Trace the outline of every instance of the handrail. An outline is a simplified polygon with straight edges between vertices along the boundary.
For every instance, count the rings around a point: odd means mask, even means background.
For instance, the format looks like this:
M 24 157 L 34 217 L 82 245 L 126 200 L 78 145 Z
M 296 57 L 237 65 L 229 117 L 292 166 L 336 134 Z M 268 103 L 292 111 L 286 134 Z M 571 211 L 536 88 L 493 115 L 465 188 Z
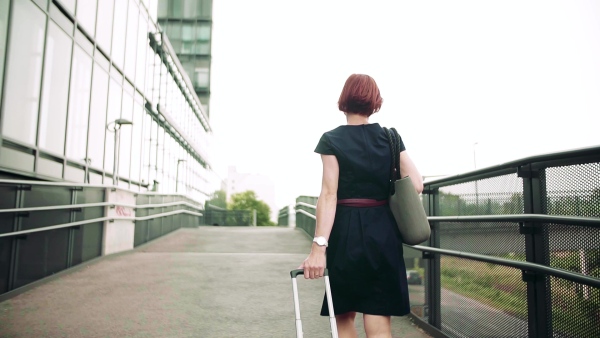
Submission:
M 150 191 L 142 192 L 111 185 L 105 185 L 89 184 L 73 182 L 61 182 L 39 181 L 18 180 L 14 180 L 0 179 L 0 185 L 4 184 L 25 185 L 39 185 L 46 186 L 69 187 L 94 188 L 119 190 L 129 192 L 136 195 L 153 196 L 157 195 L 160 196 L 177 196 L 185 198 L 193 201 L 195 200 L 186 195 L 178 193 L 163 193 Z
M 304 210 L 298 209 L 296 210 L 297 214 L 298 212 L 308 216 L 311 218 L 315 219 L 316 221 L 316 216 Z
M 71 209 L 92 207 L 107 206 L 112 208 L 116 206 L 127 207 L 127 208 L 138 209 L 154 208 L 174 206 L 179 205 L 184 205 L 193 208 L 197 210 L 204 210 L 199 207 L 188 202 L 182 201 L 178 201 L 176 202 L 171 202 L 160 204 L 153 204 L 133 205 L 120 203 L 108 202 L 91 203 L 83 204 L 62 205 L 41 207 L 16 208 L 8 209 L 0 209 L 0 213 L 20 212 L 41 211 Z
M 457 251 L 444 249 L 435 248 L 427 246 L 416 245 L 412 246 L 404 244 L 405 246 L 422 251 L 430 252 L 463 258 L 506 266 L 517 268 L 523 270 L 533 271 L 566 279 L 583 284 L 595 287 L 600 288 L 600 279 L 562 269 L 547 266 L 535 263 L 512 260 L 477 254 Z
M 509 169 L 517 168 L 524 165 L 529 164 L 552 161 L 579 157 L 586 156 L 594 156 L 599 157 L 600 151 L 600 146 L 591 146 L 593 147 L 588 147 L 565 151 L 561 152 L 549 153 L 531 156 L 496 165 L 475 170 L 460 174 L 448 176 L 442 178 L 424 182 L 424 186 L 444 186 L 451 182 L 463 180 L 472 177 Z
M 427 246 L 413 245 L 404 245 L 422 251 L 432 252 L 496 264 L 543 273 L 577 282 L 583 284 L 600 288 L 600 279 L 565 270 L 534 263 L 510 260 L 489 256 L 451 250 L 440 249 Z M 466 216 L 429 216 L 427 220 L 434 221 L 454 222 L 463 221 L 473 222 L 482 221 L 521 221 L 525 222 L 534 220 L 537 221 L 545 221 L 555 223 L 578 224 L 585 225 L 600 226 L 600 219 L 577 217 L 569 217 L 531 214 L 518 214 L 516 215 Z M 304 210 L 299 209 L 295 210 L 314 219 L 317 217 Z
M 122 220 L 133 221 L 142 221 L 157 218 L 169 216 L 176 214 L 183 213 L 192 215 L 197 216 L 203 216 L 202 214 L 186 210 L 177 210 L 164 213 L 147 216 L 139 217 L 104 217 L 81 221 L 60 224 L 32 229 L 13 232 L 0 234 L 0 238 L 6 237 L 23 235 L 33 233 L 70 227 L 106 221 Z
M 309 204 L 304 202 L 298 202 L 297 201 L 296 206 L 304 206 L 309 208 L 316 209 L 316 205 Z
M 488 215 L 466 216 L 429 216 L 427 217 L 430 222 L 523 222 L 552 223 L 574 225 L 582 225 L 600 228 L 600 218 L 569 216 L 559 216 L 540 214 L 507 214 L 505 215 Z

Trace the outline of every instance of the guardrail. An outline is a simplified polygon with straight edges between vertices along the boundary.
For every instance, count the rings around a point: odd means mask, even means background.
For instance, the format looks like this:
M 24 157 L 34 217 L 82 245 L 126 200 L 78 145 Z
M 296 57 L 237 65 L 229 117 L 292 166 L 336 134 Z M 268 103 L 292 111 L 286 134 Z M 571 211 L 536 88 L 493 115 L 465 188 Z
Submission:
M 503 336 L 510 337 L 600 337 L 600 201 L 600 146 L 558 153 L 536 156 L 425 183 L 423 201 L 432 230 L 431 238 L 422 245 L 404 247 L 405 256 L 418 254 L 423 258 L 413 268 L 425 276 L 423 285 L 410 285 L 412 316 L 418 324 L 436 336 L 459 337 Z M 312 235 L 315 227 L 314 203 L 307 202 L 305 197 L 296 199 L 297 226 Z
M 173 194 L 142 193 L 114 187 L 55 182 L 0 180 L 0 265 L 0 300 L 7 299 L 21 292 L 35 282 L 98 257 L 131 249 L 184 226 L 197 226 L 203 211 L 199 204 L 184 196 Z

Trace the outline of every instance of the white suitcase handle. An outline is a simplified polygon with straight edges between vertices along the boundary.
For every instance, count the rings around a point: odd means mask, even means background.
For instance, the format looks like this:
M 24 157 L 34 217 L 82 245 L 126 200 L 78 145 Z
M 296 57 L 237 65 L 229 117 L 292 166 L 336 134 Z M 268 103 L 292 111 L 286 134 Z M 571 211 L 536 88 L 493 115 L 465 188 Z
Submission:
M 297 338 L 303 338 L 302 324 L 301 320 L 299 302 L 298 296 L 297 277 L 299 275 L 303 275 L 305 270 L 297 269 L 290 271 L 290 273 L 292 280 L 293 293 L 295 313 L 295 320 L 296 326 Z M 333 308 L 333 304 L 331 294 L 331 290 L 329 281 L 328 270 L 324 269 L 324 275 L 325 287 L 328 306 L 330 323 L 332 338 L 338 338 L 337 326 Z

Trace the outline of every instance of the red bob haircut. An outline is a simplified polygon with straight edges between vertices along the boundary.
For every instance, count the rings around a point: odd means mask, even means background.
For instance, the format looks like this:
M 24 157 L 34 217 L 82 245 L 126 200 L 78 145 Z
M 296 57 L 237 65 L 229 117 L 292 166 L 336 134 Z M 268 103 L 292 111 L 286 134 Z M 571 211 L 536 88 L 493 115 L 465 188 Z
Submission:
M 338 102 L 338 107 L 340 111 L 362 115 L 367 117 L 380 110 L 383 101 L 378 87 L 374 79 L 367 75 L 361 74 L 352 74 L 346 81 Z

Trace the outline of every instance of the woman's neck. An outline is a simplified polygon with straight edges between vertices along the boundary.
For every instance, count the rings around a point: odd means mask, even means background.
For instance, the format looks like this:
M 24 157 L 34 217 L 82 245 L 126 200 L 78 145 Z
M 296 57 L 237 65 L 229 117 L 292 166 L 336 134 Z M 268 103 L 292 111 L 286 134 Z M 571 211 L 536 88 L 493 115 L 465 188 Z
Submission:
M 346 116 L 347 121 L 347 125 L 358 125 L 369 124 L 369 117 L 357 114 L 347 113 Z

